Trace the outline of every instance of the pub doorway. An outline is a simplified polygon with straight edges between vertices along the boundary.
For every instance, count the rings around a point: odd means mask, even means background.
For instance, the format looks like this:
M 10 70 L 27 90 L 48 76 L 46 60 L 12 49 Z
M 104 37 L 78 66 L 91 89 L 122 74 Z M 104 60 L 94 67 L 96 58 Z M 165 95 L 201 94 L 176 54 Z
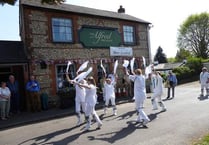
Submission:
M 16 81 L 18 81 L 19 85 L 20 101 L 20 107 L 21 111 L 25 111 L 26 109 L 26 97 L 25 93 L 26 95 L 25 86 L 25 70 L 24 72 L 26 65 L 0 65 L 0 82 L 5 81 L 3 82 L 7 82 L 9 78 L 10 75 L 14 75 Z

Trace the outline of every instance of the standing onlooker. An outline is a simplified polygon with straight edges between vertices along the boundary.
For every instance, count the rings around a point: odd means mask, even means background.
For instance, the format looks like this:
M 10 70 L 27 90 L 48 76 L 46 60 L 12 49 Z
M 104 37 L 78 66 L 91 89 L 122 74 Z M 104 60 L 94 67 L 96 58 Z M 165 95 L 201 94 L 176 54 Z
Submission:
M 131 72 L 133 73 L 133 75 L 129 75 L 129 74 L 127 70 L 126 73 L 130 77 L 128 78 L 134 82 L 134 95 L 136 106 L 136 108 L 138 112 L 138 116 L 137 120 L 138 122 L 142 122 L 144 126 L 145 125 L 150 121 L 150 120 L 146 114 L 143 109 L 143 105 L 144 101 L 146 98 L 146 91 L 145 78 L 142 74 L 142 73 L 141 69 L 136 69 L 135 72 Z
M 93 115 L 98 124 L 98 127 L 96 128 L 100 128 L 102 125 L 102 123 L 100 119 L 95 110 L 96 100 L 96 93 L 97 89 L 95 81 L 93 77 L 88 77 L 87 80 L 87 84 L 83 84 L 75 82 L 72 82 L 76 84 L 77 84 L 82 87 L 85 87 L 86 89 L 86 98 L 85 103 L 86 101 L 86 106 L 85 115 L 87 123 L 85 129 L 85 130 L 89 130 L 91 126 L 91 118 L 90 118 L 93 113 Z
M 177 82 L 178 82 L 175 74 L 171 71 L 169 71 L 169 73 L 167 77 L 167 82 L 168 80 L 169 84 L 167 95 L 167 98 L 165 99 L 169 99 L 170 97 L 170 93 L 171 91 L 170 90 L 172 89 L 172 98 L 174 98 L 175 94 L 175 88 L 177 84 Z
M 27 83 L 26 86 L 27 94 L 28 92 L 27 101 L 28 109 L 33 112 L 40 111 L 41 111 L 41 103 L 39 94 L 40 90 L 40 86 L 38 81 L 35 80 L 35 76 L 33 74 L 31 77 L 30 75 L 30 79 Z
M 201 74 L 200 72 L 200 77 L 201 91 L 201 96 L 204 96 L 204 88 L 206 92 L 206 95 L 209 95 L 209 75 L 208 71 L 206 67 L 203 67 L 202 70 Z
M 1 118 L 2 120 L 6 120 L 6 118 L 9 118 L 10 104 L 10 99 L 11 93 L 8 87 L 6 87 L 6 82 L 1 82 L 0 93 L 0 102 Z
M 77 126 L 80 126 L 82 122 L 81 115 L 81 108 L 84 113 L 85 113 L 86 104 L 85 101 L 86 92 L 84 87 L 82 87 L 75 83 L 74 85 L 75 85 L 76 94 L 75 95 L 75 111 L 77 115 L 78 120 L 77 122 Z M 69 76 L 66 72 L 66 78 L 70 83 L 74 81 L 72 80 L 70 80 Z M 86 83 L 85 80 L 82 80 L 78 83 L 84 84 Z
M 154 76 L 153 79 L 154 77 L 153 81 L 154 79 L 153 84 L 153 94 L 151 100 L 153 106 L 153 110 L 157 110 L 158 108 L 158 106 L 156 100 L 157 99 L 159 105 L 162 109 L 162 111 L 166 111 L 166 108 L 161 98 L 163 94 L 163 80 L 160 74 L 160 72 L 154 72 Z
M 115 80 L 111 80 L 111 78 L 107 78 L 104 82 L 104 89 L 105 99 L 105 103 L 104 114 L 106 114 L 109 103 L 111 100 L 111 104 L 113 108 L 113 115 L 117 115 L 117 110 L 115 100 Z
M 11 94 L 11 103 L 10 101 L 11 105 L 11 112 L 14 113 L 19 113 L 20 111 L 20 100 L 19 89 L 19 85 L 17 81 L 16 81 L 14 76 L 12 75 L 9 76 L 9 81 L 7 82 L 7 86 L 10 90 Z

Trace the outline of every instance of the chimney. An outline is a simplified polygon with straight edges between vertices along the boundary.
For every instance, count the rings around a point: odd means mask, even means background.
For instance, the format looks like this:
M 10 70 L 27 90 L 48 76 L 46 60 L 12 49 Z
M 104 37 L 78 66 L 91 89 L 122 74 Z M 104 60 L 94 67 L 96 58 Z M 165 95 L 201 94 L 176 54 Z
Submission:
M 118 8 L 118 13 L 125 13 L 125 8 L 121 7 L 123 6 L 121 4 L 119 10 Z

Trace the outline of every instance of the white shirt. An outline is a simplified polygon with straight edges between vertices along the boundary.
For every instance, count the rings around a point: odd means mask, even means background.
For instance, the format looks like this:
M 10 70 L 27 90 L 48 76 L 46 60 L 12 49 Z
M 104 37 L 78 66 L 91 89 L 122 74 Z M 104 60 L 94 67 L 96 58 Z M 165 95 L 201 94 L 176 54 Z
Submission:
M 129 75 L 129 79 L 133 81 L 134 83 L 134 96 L 136 101 L 140 101 L 141 99 L 145 99 L 146 97 L 146 92 L 145 81 L 145 77 L 142 75 Z
M 75 101 L 80 102 L 85 102 L 86 91 L 84 87 L 80 87 L 79 85 L 75 85 L 76 90 L 76 94 Z
M 209 78 L 209 74 L 206 70 L 206 72 L 201 72 L 200 75 L 200 80 L 201 84 L 206 84 Z
M 95 86 L 92 84 L 88 85 L 90 86 L 90 89 L 87 89 L 86 87 L 86 101 L 85 99 L 86 103 L 87 103 L 91 106 L 95 106 L 96 102 L 96 86 Z
M 8 97 L 9 98 L 10 97 L 11 93 L 8 87 L 3 88 L 1 87 L 0 87 L 0 95 L 3 95 Z M 7 101 L 8 99 L 1 97 L 0 96 L 0 101 Z
M 105 98 L 108 99 L 112 97 L 115 98 L 115 92 L 114 83 L 111 83 L 109 84 L 105 82 L 104 84 Z
M 161 76 L 159 75 L 155 75 L 154 80 L 153 86 L 154 88 L 154 93 L 163 93 L 163 80 Z

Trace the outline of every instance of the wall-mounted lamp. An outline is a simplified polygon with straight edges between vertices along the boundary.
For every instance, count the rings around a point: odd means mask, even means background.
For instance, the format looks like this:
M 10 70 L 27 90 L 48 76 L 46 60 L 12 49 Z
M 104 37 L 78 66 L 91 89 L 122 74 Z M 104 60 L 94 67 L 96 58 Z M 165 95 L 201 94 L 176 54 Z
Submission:
M 47 65 L 45 61 L 43 60 L 41 60 L 40 63 L 40 68 L 42 69 L 46 69 L 47 67 Z

